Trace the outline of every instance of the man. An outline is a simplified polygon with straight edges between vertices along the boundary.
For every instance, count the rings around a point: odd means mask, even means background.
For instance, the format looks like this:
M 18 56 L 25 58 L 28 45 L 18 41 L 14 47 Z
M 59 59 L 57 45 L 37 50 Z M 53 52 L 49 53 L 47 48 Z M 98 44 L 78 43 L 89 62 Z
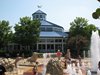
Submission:
M 6 70 L 4 66 L 3 65 L 2 66 L 0 62 L 0 75 L 5 75 Z

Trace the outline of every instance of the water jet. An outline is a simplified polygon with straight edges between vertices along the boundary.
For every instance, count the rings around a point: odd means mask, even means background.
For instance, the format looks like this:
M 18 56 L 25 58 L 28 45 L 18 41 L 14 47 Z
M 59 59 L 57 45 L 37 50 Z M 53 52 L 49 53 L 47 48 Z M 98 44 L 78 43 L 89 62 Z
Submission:
M 91 53 L 91 71 L 93 75 L 95 75 L 97 71 L 98 67 L 98 63 L 100 60 L 100 39 L 98 31 L 94 31 L 96 32 L 92 31 L 91 40 L 91 45 L 90 49 Z

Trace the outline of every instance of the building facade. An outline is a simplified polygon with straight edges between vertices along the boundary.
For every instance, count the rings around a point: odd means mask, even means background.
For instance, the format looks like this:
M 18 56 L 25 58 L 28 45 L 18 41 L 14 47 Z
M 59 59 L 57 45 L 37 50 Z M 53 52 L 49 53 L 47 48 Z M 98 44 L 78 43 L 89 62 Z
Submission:
M 33 19 L 37 19 L 40 20 L 41 25 L 40 28 L 40 38 L 38 42 L 37 43 L 37 48 L 36 46 L 37 51 L 42 52 L 56 52 L 58 49 L 62 51 L 63 52 L 66 48 L 66 40 L 68 36 L 68 33 L 66 32 L 64 32 L 64 28 L 63 27 L 48 21 L 46 19 L 47 14 L 40 10 L 37 10 L 36 12 L 32 14 Z
M 63 27 L 48 21 L 46 19 L 47 14 L 40 10 L 37 10 L 36 12 L 32 14 L 32 15 L 33 20 L 36 19 L 40 20 L 41 25 L 40 26 L 40 36 L 39 40 L 36 45 L 34 48 L 34 46 L 31 48 L 30 49 L 34 51 L 41 52 L 57 52 L 59 50 L 63 52 L 64 52 L 65 49 L 66 51 L 66 42 L 68 35 L 68 33 L 66 32 L 64 32 L 64 28 Z M 18 51 L 22 50 L 26 50 L 25 46 L 23 46 L 13 43 L 9 43 L 7 47 L 5 47 L 5 50 L 8 50 L 6 49 L 11 50 L 20 50 Z

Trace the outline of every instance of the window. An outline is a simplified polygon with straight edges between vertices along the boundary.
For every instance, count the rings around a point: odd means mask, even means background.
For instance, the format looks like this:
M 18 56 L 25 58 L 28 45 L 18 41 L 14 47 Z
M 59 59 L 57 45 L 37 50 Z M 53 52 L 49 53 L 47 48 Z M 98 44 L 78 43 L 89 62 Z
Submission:
M 62 42 L 62 39 L 56 39 L 55 42 Z
M 42 18 L 42 15 L 40 15 L 40 18 Z
M 42 44 L 42 49 L 45 49 L 45 44 Z
M 45 42 L 45 39 L 40 39 L 39 42 Z
M 52 44 L 47 44 L 47 49 L 51 50 L 54 49 L 54 45 Z
M 46 31 L 52 31 L 52 28 L 46 28 Z
M 62 28 L 54 27 L 53 30 L 56 31 L 61 31 L 62 33 L 63 29 Z
M 39 18 L 39 15 L 36 15 L 36 18 Z
M 47 42 L 54 42 L 54 39 L 47 39 Z
M 40 28 L 41 31 L 45 31 L 45 28 L 43 27 Z

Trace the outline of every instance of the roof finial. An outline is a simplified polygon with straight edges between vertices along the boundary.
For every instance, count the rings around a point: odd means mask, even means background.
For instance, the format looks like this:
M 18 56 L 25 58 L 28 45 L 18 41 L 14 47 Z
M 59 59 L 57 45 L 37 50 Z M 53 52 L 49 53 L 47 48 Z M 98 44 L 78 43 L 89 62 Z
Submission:
M 41 5 L 37 5 L 38 8 L 42 8 L 42 6 Z

